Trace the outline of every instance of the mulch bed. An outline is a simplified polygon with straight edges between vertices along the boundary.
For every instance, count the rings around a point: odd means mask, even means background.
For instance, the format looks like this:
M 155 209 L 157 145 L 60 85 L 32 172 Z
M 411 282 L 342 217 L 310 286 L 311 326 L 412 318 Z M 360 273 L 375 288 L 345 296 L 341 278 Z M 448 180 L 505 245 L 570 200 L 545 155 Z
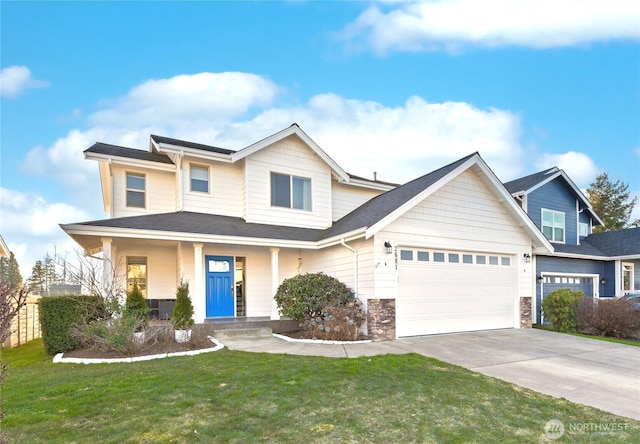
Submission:
M 147 356 L 152 355 L 187 351 L 211 348 L 216 345 L 210 341 L 207 342 L 203 341 L 183 343 L 179 343 L 172 341 L 164 341 L 151 344 L 145 344 L 142 349 L 131 355 L 126 355 L 117 350 L 102 351 L 98 349 L 92 349 L 88 348 L 75 350 L 70 352 L 64 352 L 63 357 L 85 358 L 98 359 L 107 359 L 127 357 Z

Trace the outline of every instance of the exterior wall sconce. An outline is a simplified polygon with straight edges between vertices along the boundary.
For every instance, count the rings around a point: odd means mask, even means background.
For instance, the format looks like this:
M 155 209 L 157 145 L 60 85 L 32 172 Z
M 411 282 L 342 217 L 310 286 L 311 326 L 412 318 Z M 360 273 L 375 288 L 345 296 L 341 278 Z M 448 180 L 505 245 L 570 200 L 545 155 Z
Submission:
M 526 263 L 530 263 L 531 261 L 531 255 L 528 253 L 524 253 L 523 258 L 524 262 Z
M 384 245 L 387 254 L 391 254 L 393 252 L 393 248 L 390 242 L 385 240 Z
M 607 279 L 603 278 L 600 280 L 600 284 L 602 285 L 606 285 L 606 280 Z
M 538 283 L 543 283 L 544 279 L 544 277 L 540 275 L 537 278 Z

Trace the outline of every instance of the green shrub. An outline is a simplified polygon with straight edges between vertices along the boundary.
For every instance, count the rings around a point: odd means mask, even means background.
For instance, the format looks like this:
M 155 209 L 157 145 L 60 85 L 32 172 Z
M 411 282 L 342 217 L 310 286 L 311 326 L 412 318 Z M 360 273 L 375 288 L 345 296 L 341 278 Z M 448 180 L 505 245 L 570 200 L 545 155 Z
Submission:
M 284 280 L 278 288 L 275 298 L 281 313 L 285 316 L 302 323 L 307 318 L 315 318 L 321 315 L 323 308 L 331 306 L 343 306 L 350 302 L 356 302 L 356 298 L 353 291 L 343 283 L 323 273 L 318 273 L 299 275 Z
M 349 302 L 343 306 L 337 307 L 325 307 L 320 315 L 316 317 L 309 317 L 303 322 L 302 327 L 305 332 L 311 337 L 325 340 L 346 341 L 358 340 L 358 330 L 366 318 L 361 301 L 356 299 L 354 302 Z
M 180 284 L 177 290 L 176 297 L 176 302 L 174 306 L 171 318 L 171 322 L 176 330 L 187 330 L 191 329 L 194 323 L 193 319 L 194 309 L 191 299 L 189 296 L 189 282 L 181 280 Z
M 634 309 L 632 301 L 621 299 L 599 299 L 585 298 L 578 308 L 577 314 L 578 332 L 587 334 L 598 335 L 623 339 L 640 339 L 640 313 Z
M 39 316 L 44 346 L 47 354 L 53 355 L 74 350 L 81 346 L 81 341 L 70 333 L 75 326 L 89 323 L 93 320 L 103 316 L 104 308 L 100 298 L 93 296 L 53 296 L 41 298 L 39 302 Z
M 127 295 L 123 317 L 131 317 L 139 321 L 138 331 L 144 330 L 148 323 L 148 307 L 145 299 L 137 283 L 134 283 L 132 290 Z
M 117 351 L 119 356 L 132 356 L 148 348 L 157 343 L 163 332 L 163 328 L 159 327 L 151 329 L 145 329 L 141 337 L 137 337 L 135 333 L 143 330 L 142 325 L 144 321 L 138 318 L 131 316 L 122 316 L 109 319 L 99 319 L 82 326 L 73 329 L 71 334 L 81 342 L 83 347 L 99 350 L 105 353 Z
M 577 327 L 577 310 L 580 303 L 584 296 L 583 291 L 573 291 L 566 288 L 557 290 L 551 293 L 544 298 L 541 305 L 543 314 L 546 319 L 550 320 L 553 325 L 554 330 L 561 332 L 575 332 Z

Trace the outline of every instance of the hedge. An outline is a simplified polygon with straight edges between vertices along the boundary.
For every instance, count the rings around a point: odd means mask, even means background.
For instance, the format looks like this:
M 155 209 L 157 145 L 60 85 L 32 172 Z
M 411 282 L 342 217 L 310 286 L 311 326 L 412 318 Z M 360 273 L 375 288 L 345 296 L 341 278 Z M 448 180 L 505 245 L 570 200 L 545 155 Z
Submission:
M 99 316 L 102 305 L 102 300 L 96 296 L 53 296 L 41 298 L 39 302 L 39 315 L 43 340 L 46 353 L 50 355 L 71 351 L 80 347 L 81 343 L 79 339 L 72 337 L 71 330 L 76 325 L 85 323 Z

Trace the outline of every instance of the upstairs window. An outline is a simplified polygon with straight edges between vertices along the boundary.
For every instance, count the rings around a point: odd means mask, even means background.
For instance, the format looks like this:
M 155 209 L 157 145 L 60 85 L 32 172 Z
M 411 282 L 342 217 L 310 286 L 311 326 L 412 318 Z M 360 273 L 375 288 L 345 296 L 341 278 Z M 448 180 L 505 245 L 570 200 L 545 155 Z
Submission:
M 542 209 L 542 231 L 546 238 L 552 242 L 565 243 L 565 213 L 546 209 Z
M 275 173 L 271 173 L 271 205 L 273 206 L 298 209 L 307 211 L 311 211 L 311 179 L 294 176 Z
M 126 176 L 126 203 L 127 207 L 132 207 L 145 208 L 145 176 L 141 174 L 127 173 Z
M 191 191 L 209 193 L 209 168 L 195 165 L 190 165 L 190 181 Z
M 589 234 L 589 224 L 587 223 L 579 223 L 579 236 L 584 237 L 588 236 Z

